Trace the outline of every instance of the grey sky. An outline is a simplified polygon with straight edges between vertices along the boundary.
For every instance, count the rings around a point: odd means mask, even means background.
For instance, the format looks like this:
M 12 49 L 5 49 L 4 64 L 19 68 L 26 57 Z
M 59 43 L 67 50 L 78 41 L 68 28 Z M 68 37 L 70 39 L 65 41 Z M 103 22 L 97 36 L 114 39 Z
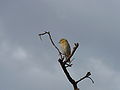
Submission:
M 58 54 L 49 41 L 48 37 L 44 36 L 42 42 L 36 34 L 46 31 L 51 31 L 53 38 L 57 45 L 60 38 L 64 38 L 68 39 L 72 47 L 74 42 L 80 42 L 80 46 L 77 51 L 74 57 L 75 59 L 73 63 L 73 67 L 70 70 L 71 75 L 77 80 L 82 76 L 88 71 L 92 71 L 92 77 L 96 83 L 94 85 L 87 79 L 80 83 L 79 86 L 82 90 L 120 90 L 120 69 L 119 71 L 120 65 L 119 55 L 120 53 L 120 9 L 120 0 L 0 0 L 0 90 L 72 90 L 72 87 L 64 75 L 57 61 L 58 59 Z

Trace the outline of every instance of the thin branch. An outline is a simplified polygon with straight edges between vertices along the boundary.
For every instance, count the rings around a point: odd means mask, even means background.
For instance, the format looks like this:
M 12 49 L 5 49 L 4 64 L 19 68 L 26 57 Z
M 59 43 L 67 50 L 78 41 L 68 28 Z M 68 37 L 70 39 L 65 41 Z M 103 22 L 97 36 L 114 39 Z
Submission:
M 74 64 L 67 64 L 67 62 L 65 67 L 68 68 L 66 67 L 70 67 Z
M 94 82 L 91 77 L 88 77 L 92 74 L 90 72 L 86 72 L 88 73 L 83 77 L 77 81 L 75 82 L 77 83 L 81 81 L 86 78 L 89 78 L 92 82 L 93 84 Z
M 50 32 L 45 31 L 44 33 L 37 34 L 41 37 L 39 38 L 42 39 L 41 36 L 47 34 L 48 34 L 50 40 L 53 46 L 55 47 L 59 54 L 61 58 L 63 58 L 62 55 L 62 54 L 58 48 L 53 41 L 51 36 Z
M 66 62 L 70 61 L 71 58 L 74 54 L 79 45 L 79 43 L 75 43 L 74 45 L 75 45 L 73 48 L 73 50 L 71 54 L 68 59 L 64 61 L 64 64 L 66 64 Z
M 94 81 L 91 77 L 87 77 L 92 81 L 93 84 L 94 82 Z
M 49 32 L 45 32 L 43 33 L 37 35 L 39 35 L 41 40 L 42 40 L 42 35 L 44 35 L 48 33 Z

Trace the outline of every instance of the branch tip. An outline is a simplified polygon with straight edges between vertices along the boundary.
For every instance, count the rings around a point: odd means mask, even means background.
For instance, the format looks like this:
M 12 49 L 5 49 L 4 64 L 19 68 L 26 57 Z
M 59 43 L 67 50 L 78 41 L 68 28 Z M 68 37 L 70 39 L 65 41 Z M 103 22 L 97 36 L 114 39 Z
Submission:
M 88 77 L 92 74 L 90 72 L 87 72 L 86 77 Z
M 90 77 L 88 77 L 92 82 L 94 85 L 94 80 Z
M 77 81 L 75 82 L 77 83 L 85 79 L 85 78 L 89 78 L 92 82 L 93 83 L 94 83 L 93 79 L 90 77 L 88 77 L 92 74 L 90 72 L 86 72 L 88 73 L 83 77 L 81 78 Z
M 49 31 L 44 31 L 46 32 L 38 34 L 40 37 L 40 39 L 42 35 L 48 34 L 50 40 L 52 44 L 58 52 L 62 60 L 62 56 L 61 53 L 59 49 L 55 44 L 53 40 Z

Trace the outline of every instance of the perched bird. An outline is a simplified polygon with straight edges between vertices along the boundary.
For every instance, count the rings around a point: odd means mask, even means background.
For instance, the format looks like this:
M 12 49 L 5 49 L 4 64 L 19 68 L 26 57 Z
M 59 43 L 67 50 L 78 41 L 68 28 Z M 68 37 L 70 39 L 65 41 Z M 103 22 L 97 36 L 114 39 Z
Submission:
M 59 43 L 60 45 L 62 54 L 64 55 L 66 59 L 71 55 L 71 50 L 69 42 L 65 39 L 60 39 Z M 68 62 L 70 63 L 70 59 Z

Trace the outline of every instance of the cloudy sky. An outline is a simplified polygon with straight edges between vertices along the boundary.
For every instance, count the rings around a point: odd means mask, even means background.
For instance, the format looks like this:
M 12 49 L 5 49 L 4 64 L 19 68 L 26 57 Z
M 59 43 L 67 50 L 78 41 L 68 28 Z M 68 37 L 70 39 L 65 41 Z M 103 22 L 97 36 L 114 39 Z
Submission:
M 68 39 L 72 48 L 74 42 L 79 42 L 80 46 L 77 51 L 73 58 L 74 58 L 73 65 L 69 70 L 73 78 L 77 80 L 86 74 L 86 72 L 90 71 L 95 82 L 94 86 L 89 79 L 87 79 L 79 83 L 78 85 L 81 90 L 120 90 L 120 62 L 119 58 L 120 54 L 120 0 L 0 0 L 0 90 L 73 90 L 71 85 L 66 78 L 57 60 L 59 56 L 58 54 L 49 41 L 48 37 L 44 36 L 42 41 L 39 39 L 38 34 L 44 31 L 50 31 L 55 42 L 59 47 L 58 43 L 59 39 L 64 37 L 64 38 Z

